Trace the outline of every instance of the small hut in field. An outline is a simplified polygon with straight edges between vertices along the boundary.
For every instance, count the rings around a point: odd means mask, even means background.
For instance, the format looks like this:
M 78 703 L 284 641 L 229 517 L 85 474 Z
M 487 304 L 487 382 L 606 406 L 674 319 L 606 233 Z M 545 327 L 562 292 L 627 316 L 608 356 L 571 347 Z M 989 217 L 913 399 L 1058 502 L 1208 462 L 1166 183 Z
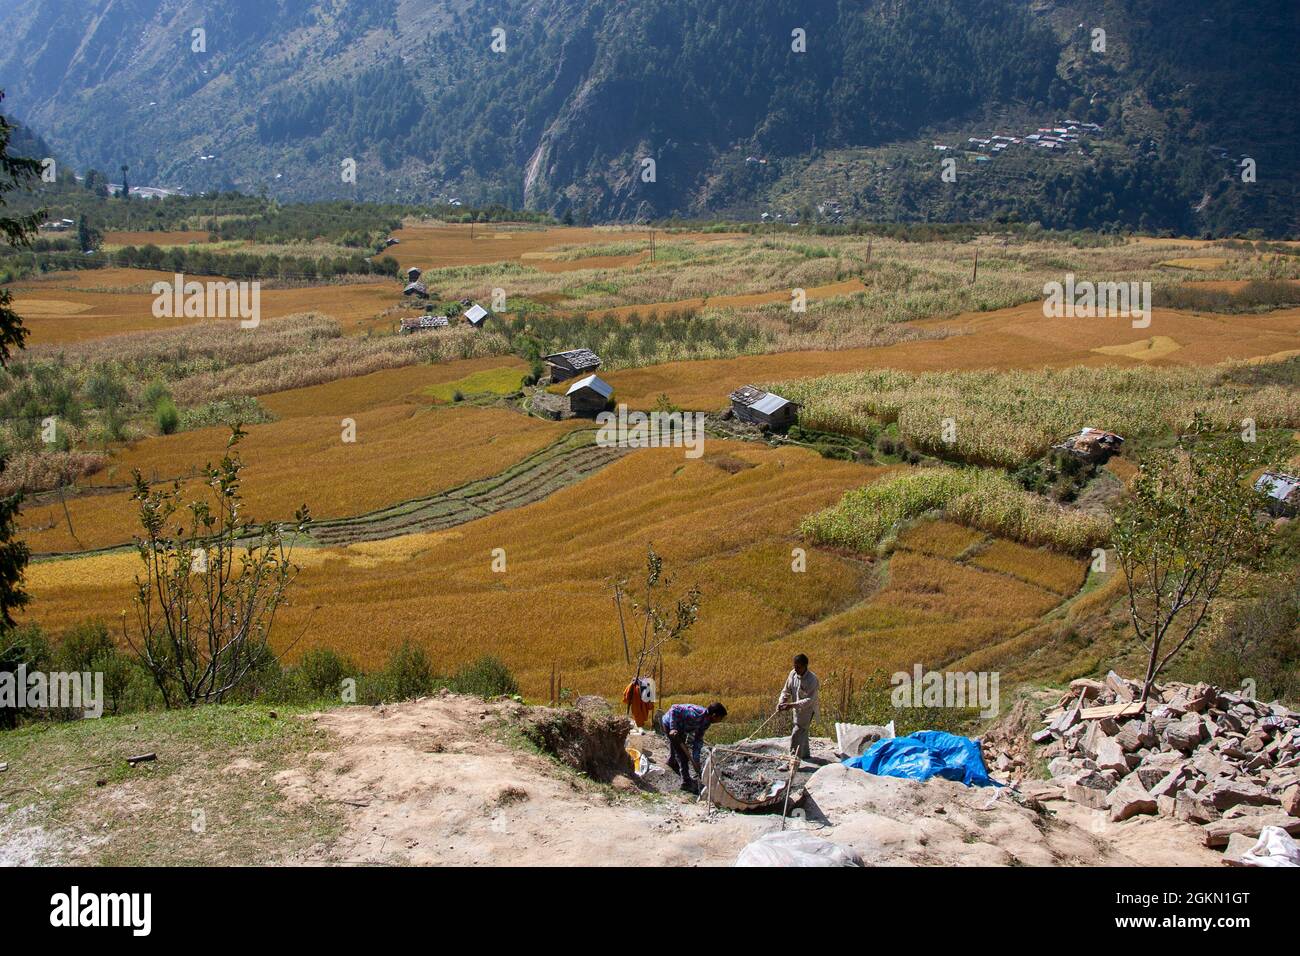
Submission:
M 745 385 L 731 393 L 730 398 L 733 414 L 740 421 L 777 431 L 787 429 L 797 421 L 799 404 L 751 385 Z
M 409 318 L 402 318 L 400 326 L 400 333 L 405 334 L 422 331 L 449 327 L 450 321 L 447 316 L 424 315 L 419 317 Z
M 1267 497 L 1270 513 L 1280 517 L 1295 517 L 1300 510 L 1300 477 L 1278 472 L 1264 472 L 1255 483 L 1255 489 Z
M 613 391 L 612 386 L 605 382 L 596 375 L 592 374 L 572 382 L 565 394 L 569 404 L 570 412 L 575 415 L 595 415 L 605 410 Z
M 481 326 L 489 315 L 488 311 L 478 304 L 473 304 L 470 308 L 463 313 L 466 320 L 476 328 Z

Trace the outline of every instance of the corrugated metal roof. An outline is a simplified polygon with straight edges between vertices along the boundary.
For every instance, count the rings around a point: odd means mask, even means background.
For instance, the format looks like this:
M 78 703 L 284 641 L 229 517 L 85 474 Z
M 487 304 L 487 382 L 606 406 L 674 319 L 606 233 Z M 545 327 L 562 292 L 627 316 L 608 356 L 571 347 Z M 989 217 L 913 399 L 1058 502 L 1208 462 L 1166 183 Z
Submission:
M 481 323 L 487 316 L 487 312 L 481 305 L 475 304 L 472 307 L 463 313 L 467 320 L 476 325 Z
M 567 390 L 566 396 L 585 388 L 590 388 L 605 398 L 609 398 L 612 394 L 613 390 L 612 386 L 605 382 L 597 376 L 593 374 L 575 381 Z
M 1256 482 L 1255 489 L 1278 501 L 1287 501 L 1293 493 L 1300 489 L 1300 477 L 1279 473 L 1264 472 Z
M 767 393 L 762 397 L 751 403 L 749 407 L 753 410 L 761 413 L 770 415 L 775 413 L 791 403 L 787 400 L 779 396 L 772 393 Z

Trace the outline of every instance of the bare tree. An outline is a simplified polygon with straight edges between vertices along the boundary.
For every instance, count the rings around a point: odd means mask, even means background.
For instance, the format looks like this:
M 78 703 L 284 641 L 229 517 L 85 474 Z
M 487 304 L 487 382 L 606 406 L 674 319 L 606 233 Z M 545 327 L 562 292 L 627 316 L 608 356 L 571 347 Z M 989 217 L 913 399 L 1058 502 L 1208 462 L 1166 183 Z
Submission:
M 673 580 L 663 569 L 663 560 L 651 546 L 647 546 L 646 573 L 642 583 L 640 599 L 631 601 L 630 608 L 634 620 L 640 616 L 642 629 L 636 659 L 636 677 L 641 677 L 647 664 L 661 660 L 663 648 L 672 642 L 681 639 L 697 620 L 699 607 L 700 593 L 698 586 L 691 586 L 682 596 L 674 597 L 669 593 Z M 628 594 L 628 581 L 624 579 L 613 582 L 613 587 L 626 656 L 630 651 L 623 608 L 623 597 Z
M 181 482 L 154 491 L 138 470 L 133 475 L 144 535 L 135 539 L 145 572 L 135 577 L 134 628 L 123 615 L 124 638 L 154 679 L 167 707 L 222 701 L 270 654 L 269 641 L 275 616 L 299 570 L 290 560 L 294 540 L 311 522 L 306 506 L 299 509 L 290 528 L 272 522 L 258 526 L 242 515 L 241 473 L 243 465 L 235 449 L 246 433 L 236 425 L 220 464 L 204 468 L 203 479 L 212 499 L 183 502 Z
M 1189 642 L 1205 620 L 1231 569 L 1256 563 L 1267 547 L 1271 528 L 1260 517 L 1261 498 L 1247 480 L 1258 463 L 1245 444 L 1235 439 L 1215 440 L 1200 417 L 1175 447 L 1144 462 L 1116 519 L 1113 541 L 1126 581 L 1130 617 L 1137 637 L 1149 654 L 1141 700 L 1145 702 L 1159 673 Z

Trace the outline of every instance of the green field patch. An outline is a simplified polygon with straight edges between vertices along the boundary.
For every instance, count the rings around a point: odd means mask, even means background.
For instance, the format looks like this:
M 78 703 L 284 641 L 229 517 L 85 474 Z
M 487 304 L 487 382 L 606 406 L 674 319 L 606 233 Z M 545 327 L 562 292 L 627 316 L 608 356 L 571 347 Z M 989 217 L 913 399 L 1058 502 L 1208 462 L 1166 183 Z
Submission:
M 430 386 L 423 390 L 423 394 L 439 402 L 452 402 L 467 397 L 486 395 L 507 395 L 519 390 L 526 373 L 516 368 L 502 367 L 473 373 L 460 379 Z

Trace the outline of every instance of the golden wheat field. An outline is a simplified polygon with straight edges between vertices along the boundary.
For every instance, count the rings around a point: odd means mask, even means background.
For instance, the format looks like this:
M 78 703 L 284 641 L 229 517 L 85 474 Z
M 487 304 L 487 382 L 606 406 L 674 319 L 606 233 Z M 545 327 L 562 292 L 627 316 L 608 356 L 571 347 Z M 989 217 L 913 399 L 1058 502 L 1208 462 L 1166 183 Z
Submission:
M 173 328 L 203 321 L 195 318 L 155 318 L 152 311 L 155 296 L 148 290 L 154 281 L 172 282 L 174 276 L 148 270 L 123 269 L 51 274 L 45 278 L 13 284 L 14 303 L 30 332 L 28 346 L 55 345 L 82 342 L 125 333 Z M 261 320 L 268 321 L 316 310 L 336 319 L 347 333 L 359 334 L 371 328 L 391 329 L 398 321 L 382 314 L 401 303 L 400 289 L 393 280 L 373 280 L 332 286 L 277 289 L 265 288 L 260 291 Z M 214 276 L 202 280 L 225 281 Z
M 386 405 L 358 409 L 350 415 L 325 412 L 247 427 L 248 435 L 239 447 L 245 464 L 244 491 L 249 513 L 259 520 L 286 520 L 305 502 L 315 517 L 346 517 L 442 490 L 497 473 L 560 437 L 572 426 L 533 419 L 514 412 L 493 408 Z M 19 520 L 29 546 L 37 553 L 67 552 L 129 543 L 138 526 L 129 486 L 133 468 L 152 481 L 192 476 L 194 469 L 221 459 L 230 429 L 213 427 L 145 440 L 116 452 L 109 466 L 89 479 L 90 493 L 62 502 L 56 498 L 24 507 Z M 355 423 L 355 442 L 344 442 L 345 416 Z M 186 486 L 192 497 L 197 485 L 191 481 Z
M 1278 357 L 1295 348 L 1300 334 L 1300 309 L 1285 309 L 1260 315 L 1197 314 L 1155 309 L 1149 329 L 1133 329 L 1128 319 L 1051 319 L 1043 317 L 1041 302 L 985 313 L 966 313 L 951 319 L 920 321 L 916 326 L 941 328 L 952 333 L 948 338 L 908 341 L 873 348 L 775 353 L 705 361 L 671 363 L 612 372 L 605 377 L 616 389 L 618 399 L 633 407 L 650 407 L 662 393 L 684 408 L 713 409 L 724 406 L 729 391 L 746 382 L 770 382 L 875 368 L 891 368 L 910 372 L 1114 365 L 1204 365 L 1269 356 Z M 1150 342 L 1156 332 L 1160 338 L 1154 355 Z
M 795 533 L 799 518 L 889 470 L 826 460 L 808 452 L 718 441 L 699 460 L 687 460 L 678 449 L 640 450 L 543 501 L 445 531 L 337 548 L 298 552 L 303 568 L 293 603 L 276 623 L 282 646 L 296 640 L 289 659 L 311 646 L 332 646 L 367 666 L 377 666 L 407 637 L 427 647 L 439 668 L 448 669 L 485 653 L 498 655 L 519 675 L 526 696 L 544 695 L 553 664 L 576 692 L 615 696 L 629 677 L 608 580 L 636 576 L 647 545 L 653 544 L 680 585 L 698 584 L 702 591 L 700 621 L 684 645 L 666 654 L 665 690 L 674 700 L 714 694 L 749 717 L 764 712 L 792 653 L 803 651 L 841 673 L 938 665 L 987 642 L 1008 639 L 1061 601 L 1062 573 L 1044 571 L 1043 552 L 992 542 L 985 552 L 998 568 L 940 558 L 903 547 L 884 565 L 807 547 Z M 113 620 L 126 608 L 136 555 L 120 553 L 38 563 L 30 569 L 34 619 L 57 631 L 91 610 Z M 794 571 L 792 551 L 807 548 L 807 571 Z M 506 571 L 492 572 L 495 548 L 505 551 Z M 1058 558 L 1061 569 L 1083 565 Z

